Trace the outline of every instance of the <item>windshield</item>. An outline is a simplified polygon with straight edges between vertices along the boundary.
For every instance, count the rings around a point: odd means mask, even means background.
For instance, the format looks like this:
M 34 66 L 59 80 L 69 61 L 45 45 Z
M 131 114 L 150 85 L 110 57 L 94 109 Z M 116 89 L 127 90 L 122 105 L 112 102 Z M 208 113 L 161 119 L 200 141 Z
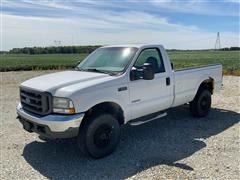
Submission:
M 95 51 L 91 54 L 76 67 L 76 69 L 80 70 L 93 71 L 107 73 L 118 73 L 123 72 L 125 68 L 128 64 L 135 54 L 137 50 L 137 48 L 123 47 L 107 47 L 105 48 L 100 48 Z

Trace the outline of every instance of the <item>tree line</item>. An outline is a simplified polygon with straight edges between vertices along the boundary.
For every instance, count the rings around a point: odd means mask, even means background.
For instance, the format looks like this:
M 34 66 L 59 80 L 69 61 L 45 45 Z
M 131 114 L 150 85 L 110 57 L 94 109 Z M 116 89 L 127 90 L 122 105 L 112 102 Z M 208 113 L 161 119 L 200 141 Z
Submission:
M 88 54 L 92 52 L 96 49 L 100 47 L 99 45 L 94 45 L 96 46 L 60 46 L 42 47 L 30 47 L 18 48 L 14 48 L 8 52 L 11 54 L 62 54 L 81 53 L 88 53 Z
M 0 54 L 6 53 L 13 54 L 72 54 L 77 53 L 79 54 L 84 53 L 88 54 L 92 52 L 96 49 L 102 46 L 98 45 L 96 45 L 92 46 L 88 45 L 90 46 L 60 46 L 42 47 L 33 47 L 15 48 L 11 49 L 9 52 L 3 51 L 5 52 L 0 52 Z M 239 51 L 240 49 L 240 47 L 227 47 L 219 49 L 221 51 Z M 184 50 L 170 49 L 166 51 L 192 51 L 190 50 Z
M 188 49 L 184 50 L 174 49 L 167 49 L 167 51 L 239 51 L 240 49 L 240 47 L 223 47 L 225 48 L 218 49 L 214 50 L 216 49 L 200 49 L 194 50 Z
M 228 48 L 230 47 L 224 47 L 226 48 L 222 48 L 219 50 L 226 51 L 239 51 L 240 49 L 240 47 L 232 47 Z

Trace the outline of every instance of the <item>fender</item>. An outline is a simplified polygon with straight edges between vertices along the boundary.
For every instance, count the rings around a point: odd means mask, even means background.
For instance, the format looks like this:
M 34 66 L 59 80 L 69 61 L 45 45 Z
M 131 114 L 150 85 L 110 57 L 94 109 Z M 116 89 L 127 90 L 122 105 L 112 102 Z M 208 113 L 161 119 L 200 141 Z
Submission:
M 124 113 L 125 121 L 131 120 L 130 119 L 131 117 L 130 108 L 128 108 L 128 101 L 129 99 L 128 86 L 126 91 L 120 91 L 119 93 L 118 89 L 119 85 L 118 86 L 108 87 L 96 90 L 93 90 L 90 92 L 81 93 L 79 92 L 72 95 L 71 98 L 72 99 L 74 100 L 74 104 L 77 112 L 79 113 L 88 111 L 89 109 L 98 104 L 106 102 L 112 102 L 119 105 L 122 109 Z
M 210 82 L 213 84 L 213 91 L 214 89 L 214 79 L 212 77 L 208 76 L 208 78 L 206 75 L 202 77 L 205 77 L 200 79 L 202 80 L 199 80 L 195 88 L 195 93 L 196 95 L 198 91 L 201 85 L 201 84 L 205 83 Z

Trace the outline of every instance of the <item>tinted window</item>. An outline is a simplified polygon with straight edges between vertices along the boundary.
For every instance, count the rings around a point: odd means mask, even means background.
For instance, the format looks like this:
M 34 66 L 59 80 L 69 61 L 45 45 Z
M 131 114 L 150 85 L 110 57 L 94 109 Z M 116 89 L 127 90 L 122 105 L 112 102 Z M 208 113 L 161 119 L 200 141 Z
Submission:
M 154 49 L 156 48 L 152 48 L 150 49 L 146 49 L 141 52 L 134 66 L 138 68 L 140 68 L 142 67 L 144 63 L 148 63 L 152 65 L 156 74 L 157 73 L 165 72 L 165 70 L 162 57 L 159 51 L 160 50 Z

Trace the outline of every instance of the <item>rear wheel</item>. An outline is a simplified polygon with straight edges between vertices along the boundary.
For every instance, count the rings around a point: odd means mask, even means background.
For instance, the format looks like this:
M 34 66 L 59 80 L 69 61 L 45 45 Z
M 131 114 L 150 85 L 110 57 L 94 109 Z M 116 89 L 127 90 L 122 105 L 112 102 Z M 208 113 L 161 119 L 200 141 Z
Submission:
M 100 158 L 105 156 L 108 155 L 114 151 L 119 141 L 120 133 L 120 127 L 118 122 L 116 118 L 109 114 L 98 114 L 100 115 L 95 115 L 86 120 L 86 122 L 80 130 L 78 137 L 78 143 L 80 150 L 89 155 L 95 158 Z
M 211 94 L 209 90 L 207 89 L 200 89 L 196 96 L 192 102 L 190 102 L 190 112 L 194 115 L 192 116 L 200 117 L 204 117 L 208 115 L 211 107 Z

